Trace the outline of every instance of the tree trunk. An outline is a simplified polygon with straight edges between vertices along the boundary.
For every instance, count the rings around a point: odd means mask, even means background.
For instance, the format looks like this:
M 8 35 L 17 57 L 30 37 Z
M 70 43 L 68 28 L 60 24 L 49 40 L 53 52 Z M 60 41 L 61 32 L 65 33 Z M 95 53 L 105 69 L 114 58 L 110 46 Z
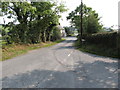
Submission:
M 46 34 L 44 30 L 42 33 L 42 41 L 45 42 L 46 42 Z

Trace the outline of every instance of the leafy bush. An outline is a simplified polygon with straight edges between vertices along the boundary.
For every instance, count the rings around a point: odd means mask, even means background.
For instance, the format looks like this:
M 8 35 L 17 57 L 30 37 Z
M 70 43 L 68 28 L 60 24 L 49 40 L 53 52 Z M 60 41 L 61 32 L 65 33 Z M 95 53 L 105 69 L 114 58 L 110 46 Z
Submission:
M 58 27 L 54 27 L 52 32 L 51 41 L 54 41 L 62 39 L 61 38 L 61 33 L 59 28 Z
M 118 36 L 117 32 L 113 32 L 109 33 L 100 33 L 89 35 L 84 36 L 84 37 L 86 41 L 86 42 L 98 45 L 98 44 L 109 47 L 115 47 L 116 49 L 117 45 L 117 34 Z
M 120 49 L 120 33 L 114 32 L 109 33 L 111 32 L 107 33 L 99 33 L 90 35 L 84 34 L 83 35 L 82 39 L 83 38 L 84 38 L 86 42 L 81 45 L 79 39 L 77 41 L 75 44 L 76 48 L 77 47 L 82 51 L 83 51 L 99 55 L 111 57 L 118 58 L 120 58 L 120 51 L 119 53 Z M 79 38 L 79 36 L 77 37 Z
M 0 39 L 0 46 L 4 47 L 5 46 L 9 44 L 13 44 L 12 43 L 10 35 L 9 37 L 10 27 L 6 25 L 1 25 L 0 27 L 1 31 L 0 29 L 0 36 L 1 34 Z
M 120 50 L 120 33 L 118 33 L 117 41 L 117 45 Z
M 120 59 L 120 33 L 118 33 L 117 41 L 117 45 L 118 49 L 117 47 L 118 51 L 118 55 Z

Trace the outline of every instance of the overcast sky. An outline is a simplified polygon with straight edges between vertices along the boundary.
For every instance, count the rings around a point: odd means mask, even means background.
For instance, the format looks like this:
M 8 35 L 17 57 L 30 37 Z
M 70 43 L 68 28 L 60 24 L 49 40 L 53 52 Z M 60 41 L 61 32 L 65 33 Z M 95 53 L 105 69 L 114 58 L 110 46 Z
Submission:
M 99 15 L 101 18 L 102 16 L 101 20 L 102 24 L 106 27 L 109 27 L 113 25 L 118 25 L 118 3 L 120 0 L 83 0 L 83 3 L 87 5 L 88 7 L 92 7 L 94 11 L 95 9 L 96 11 Z M 60 20 L 62 26 L 66 26 L 70 25 L 69 21 L 66 20 L 66 15 L 67 17 L 69 12 L 70 13 L 73 9 L 74 11 L 76 7 L 80 5 L 81 1 L 82 0 L 60 0 L 66 3 L 65 4 L 69 10 L 68 11 L 68 12 L 62 14 L 63 20 L 64 21 Z

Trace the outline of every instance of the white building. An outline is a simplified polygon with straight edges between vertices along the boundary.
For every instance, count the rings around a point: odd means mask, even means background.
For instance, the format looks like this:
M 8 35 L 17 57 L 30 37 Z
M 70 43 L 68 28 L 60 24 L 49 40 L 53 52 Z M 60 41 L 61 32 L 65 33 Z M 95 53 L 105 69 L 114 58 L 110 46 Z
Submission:
M 60 29 L 61 35 L 62 37 L 66 37 L 66 33 L 64 28 L 59 24 L 57 27 Z

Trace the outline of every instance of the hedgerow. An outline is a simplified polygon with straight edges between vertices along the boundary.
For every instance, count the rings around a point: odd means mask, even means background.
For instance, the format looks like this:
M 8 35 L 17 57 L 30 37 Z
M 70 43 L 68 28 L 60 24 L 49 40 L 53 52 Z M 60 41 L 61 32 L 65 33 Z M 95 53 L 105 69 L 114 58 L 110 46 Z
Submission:
M 88 43 L 96 44 L 97 45 L 101 45 L 109 47 L 117 48 L 117 44 L 120 42 L 117 43 L 117 39 L 118 33 L 116 32 L 112 32 L 110 33 L 100 33 L 88 35 L 84 36 L 85 41 Z

